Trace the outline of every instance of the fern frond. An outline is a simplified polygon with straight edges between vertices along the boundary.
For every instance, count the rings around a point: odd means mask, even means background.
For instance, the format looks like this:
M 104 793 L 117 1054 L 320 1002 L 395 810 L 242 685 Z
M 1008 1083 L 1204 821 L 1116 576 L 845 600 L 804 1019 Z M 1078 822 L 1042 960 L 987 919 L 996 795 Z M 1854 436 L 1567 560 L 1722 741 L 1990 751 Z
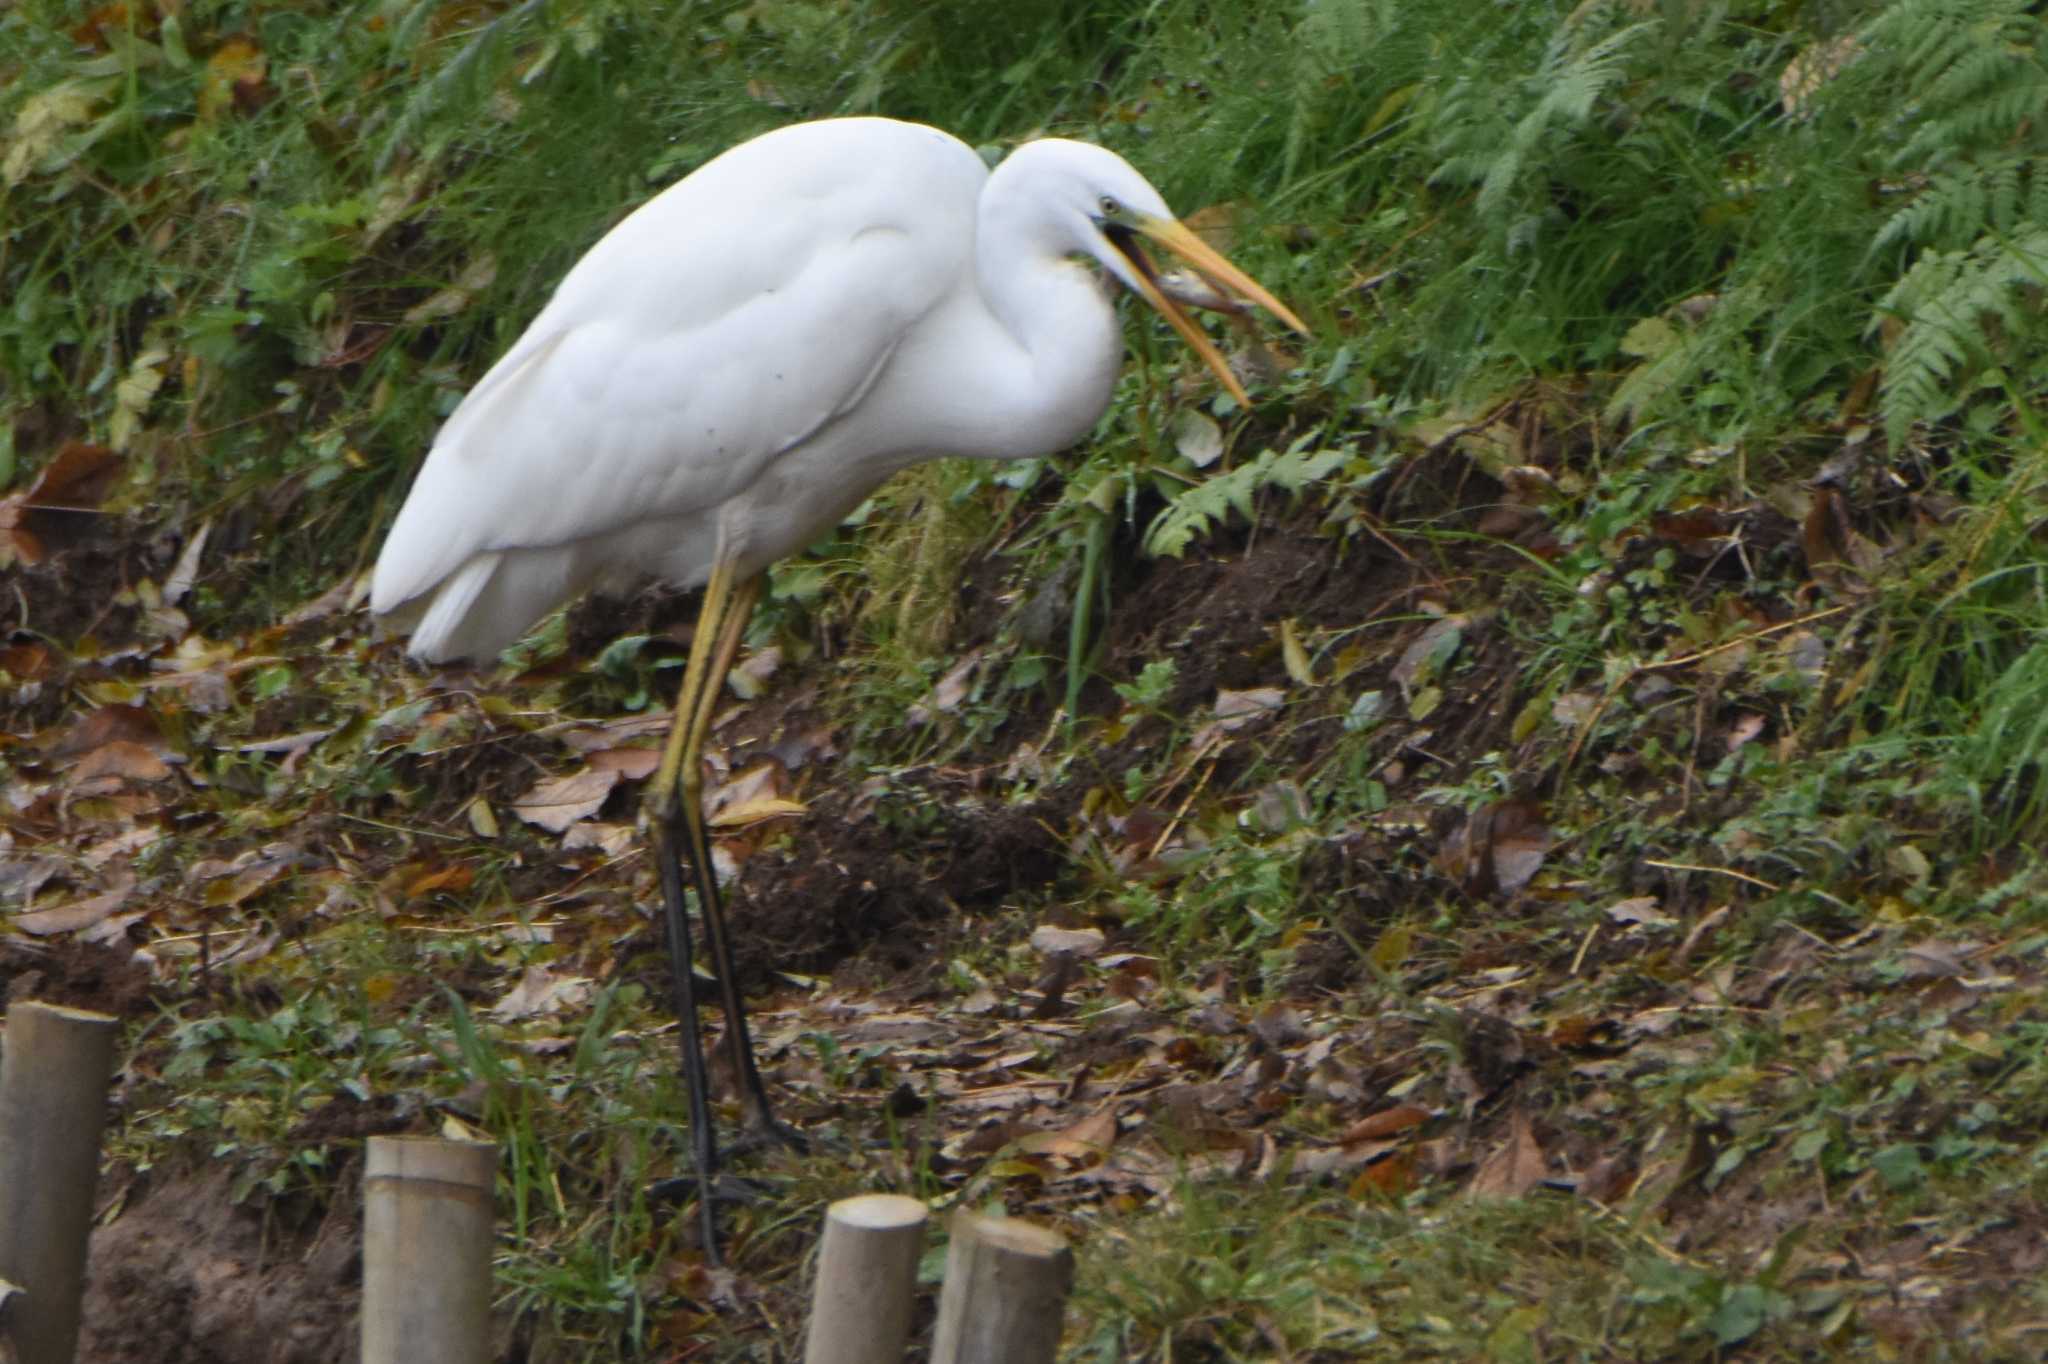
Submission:
M 1154 521 L 1146 536 L 1146 552 L 1158 557 L 1176 557 L 1235 510 L 1252 520 L 1256 493 L 1270 486 L 1294 494 L 1341 466 L 1350 456 L 1342 449 L 1309 450 L 1312 437 L 1303 437 L 1282 453 L 1268 449 L 1246 464 L 1208 479 L 1180 494 Z
M 2021 286 L 2048 284 L 2048 226 L 2033 224 L 2010 236 L 1987 236 L 1966 250 L 1926 252 L 1880 301 L 1879 314 L 1905 323 L 1887 357 L 1881 395 L 1888 433 L 1897 442 L 1914 422 L 1936 420 L 1953 412 L 1964 396 L 1959 378 L 1968 366 L 1992 358 L 1992 342 L 1985 330 L 1987 319 L 1998 318 L 2012 334 L 2028 332 L 2032 318 L 2021 310 Z
M 1887 220 L 1872 242 L 1872 253 L 1896 246 L 1917 245 L 1954 249 L 1969 245 L 1985 234 L 2016 231 L 2026 223 L 2048 221 L 2041 210 L 2048 207 L 2048 175 L 2036 173 L 2034 157 L 2007 155 L 1980 164 L 1941 172 Z

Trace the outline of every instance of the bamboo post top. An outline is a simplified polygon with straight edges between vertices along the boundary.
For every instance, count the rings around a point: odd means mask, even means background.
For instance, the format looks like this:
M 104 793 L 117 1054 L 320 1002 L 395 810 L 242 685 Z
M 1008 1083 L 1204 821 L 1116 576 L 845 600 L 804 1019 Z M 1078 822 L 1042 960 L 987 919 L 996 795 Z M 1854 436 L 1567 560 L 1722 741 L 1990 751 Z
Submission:
M 116 1017 L 102 1012 L 76 1007 L 31 1000 L 17 1002 L 9 1006 L 8 1015 L 11 1022 L 19 1015 L 30 1014 L 45 1016 L 55 1021 L 87 1025 L 110 1026 L 119 1022 Z
M 451 1140 L 432 1136 L 376 1136 L 367 1141 L 365 1180 L 397 1179 L 425 1181 L 492 1190 L 497 1163 L 497 1148 L 495 1143 Z
M 884 1230 L 920 1225 L 928 1216 L 928 1207 L 922 1200 L 898 1194 L 871 1194 L 852 1197 L 832 1203 L 827 1215 L 834 1221 L 863 1230 Z
M 974 1215 L 971 1235 L 976 1240 L 992 1249 L 1034 1259 L 1053 1259 L 1070 1251 L 1066 1239 L 1051 1229 L 1015 1218 L 993 1218 Z

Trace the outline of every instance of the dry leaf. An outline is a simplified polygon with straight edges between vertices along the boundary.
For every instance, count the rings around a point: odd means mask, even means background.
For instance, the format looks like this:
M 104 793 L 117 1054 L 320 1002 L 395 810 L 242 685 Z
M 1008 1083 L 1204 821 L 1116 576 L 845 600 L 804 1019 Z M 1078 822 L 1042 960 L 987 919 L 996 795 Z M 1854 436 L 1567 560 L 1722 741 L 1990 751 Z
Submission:
M 1606 910 L 1607 916 L 1619 924 L 1663 927 L 1676 925 L 1676 919 L 1659 911 L 1659 901 L 1654 897 L 1633 897 L 1616 902 Z
M 802 802 L 778 796 L 763 796 L 726 805 L 709 816 L 706 822 L 711 827 L 725 829 L 741 828 L 772 819 L 806 814 L 809 808 Z
M 1045 955 L 1067 954 L 1090 959 L 1100 953 L 1106 942 L 1105 936 L 1101 930 L 1092 928 L 1068 929 L 1043 924 L 1032 932 L 1030 942 L 1033 949 Z
M 566 850 L 594 848 L 611 857 L 621 856 L 631 850 L 635 840 L 635 828 L 629 824 L 587 821 L 574 825 L 564 836 L 562 847 Z
M 1197 408 L 1187 407 L 1181 409 L 1174 421 L 1174 442 L 1179 454 L 1197 468 L 1205 468 L 1219 460 L 1224 450 L 1224 440 L 1221 428 L 1215 420 Z
M 497 1002 L 490 1010 L 492 1016 L 502 1021 L 517 1021 L 543 1015 L 551 1016 L 582 1005 L 591 995 L 594 986 L 588 978 L 577 976 L 558 976 L 545 965 L 536 964 L 527 968 L 517 985 Z
M 1508 1139 L 1485 1158 L 1476 1171 L 1467 1190 L 1472 1196 L 1482 1198 L 1505 1198 L 1522 1196 L 1537 1187 L 1547 1176 L 1546 1158 L 1526 1115 L 1518 1110 L 1513 1115 Z
M 658 749 L 642 747 L 612 747 L 589 752 L 585 757 L 590 767 L 615 772 L 626 780 L 644 780 L 658 771 L 663 754 Z
M 92 927 L 118 912 L 133 893 L 137 882 L 133 872 L 124 869 L 114 875 L 110 888 L 99 894 L 58 906 L 22 912 L 12 916 L 8 922 L 14 929 L 38 936 L 74 932 Z
M 523 820 L 554 833 L 561 833 L 577 821 L 595 814 L 602 806 L 619 779 L 618 771 L 587 767 L 567 776 L 543 779 L 512 805 L 512 811 Z
M 1402 1104 L 1371 1115 L 1353 1124 L 1339 1138 L 1340 1144 L 1348 1145 L 1356 1142 L 1383 1140 L 1422 1125 L 1434 1116 L 1430 1110 L 1414 1105 Z
M 905 714 L 905 723 L 912 725 L 928 725 L 936 715 L 954 713 L 969 695 L 972 676 L 983 658 L 980 650 L 969 654 L 939 679 L 927 697 L 912 706 Z

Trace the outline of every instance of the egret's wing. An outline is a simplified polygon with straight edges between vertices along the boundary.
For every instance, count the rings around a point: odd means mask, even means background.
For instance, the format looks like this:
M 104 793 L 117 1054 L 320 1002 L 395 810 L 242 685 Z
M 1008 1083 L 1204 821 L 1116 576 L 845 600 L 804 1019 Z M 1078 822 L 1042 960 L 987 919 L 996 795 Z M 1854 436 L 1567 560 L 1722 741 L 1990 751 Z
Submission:
M 984 172 L 971 150 L 931 130 L 875 120 L 853 126 L 803 125 L 734 149 L 632 214 L 578 263 L 527 332 L 471 392 L 443 428 L 389 536 L 373 577 L 372 608 L 383 613 L 431 591 L 482 556 L 563 546 L 716 507 L 749 488 L 775 459 L 857 404 L 907 332 L 967 278 L 975 198 Z M 885 154 L 901 163 L 878 175 L 875 159 Z

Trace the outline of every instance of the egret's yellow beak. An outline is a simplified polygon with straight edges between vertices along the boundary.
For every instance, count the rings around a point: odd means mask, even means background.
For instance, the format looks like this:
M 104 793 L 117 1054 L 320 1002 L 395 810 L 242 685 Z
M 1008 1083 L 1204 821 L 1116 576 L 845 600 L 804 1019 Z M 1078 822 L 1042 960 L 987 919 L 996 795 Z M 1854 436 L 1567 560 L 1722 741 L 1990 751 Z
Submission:
M 1127 227 L 1118 225 L 1107 230 L 1111 241 L 1130 262 L 1139 292 L 1195 351 L 1238 403 L 1249 407 L 1248 396 L 1209 337 L 1161 286 L 1158 271 L 1137 245 L 1140 235 L 1176 256 L 1227 301 L 1234 296 L 1260 306 L 1302 335 L 1309 334 L 1306 325 L 1274 296 L 1178 220 L 1141 218 Z

